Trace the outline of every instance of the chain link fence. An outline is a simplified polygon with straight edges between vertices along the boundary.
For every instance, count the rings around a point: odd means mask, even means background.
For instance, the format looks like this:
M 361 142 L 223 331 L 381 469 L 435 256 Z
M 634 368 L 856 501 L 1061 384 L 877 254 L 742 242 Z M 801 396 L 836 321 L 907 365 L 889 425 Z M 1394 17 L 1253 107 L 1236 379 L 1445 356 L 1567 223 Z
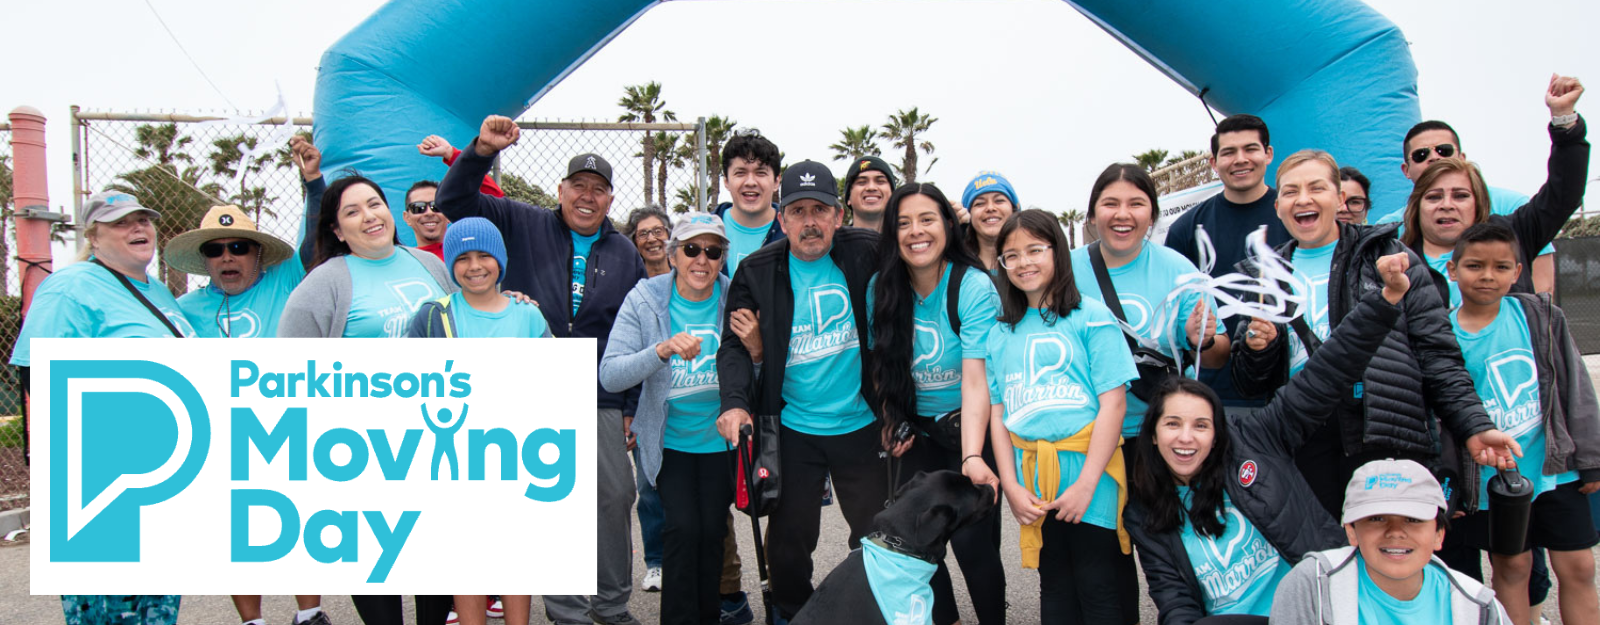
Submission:
M 82 111 L 72 108 L 75 207 L 94 192 L 111 188 L 129 192 L 164 215 L 158 224 L 159 245 L 195 225 L 211 206 L 224 203 L 236 204 L 252 215 L 264 231 L 289 241 L 297 241 L 303 209 L 300 178 L 285 145 L 243 164 L 238 143 L 253 147 L 265 140 L 285 121 L 281 118 L 257 124 L 205 124 L 218 119 L 170 113 L 136 114 Z M 699 124 L 662 123 L 648 124 L 541 121 L 523 121 L 520 141 L 502 153 L 494 174 L 508 196 L 539 206 L 554 208 L 556 188 L 572 155 L 593 152 L 612 163 L 614 194 L 611 216 L 619 225 L 632 209 L 656 203 L 677 213 L 705 204 L 702 180 L 704 146 L 697 145 Z M 205 285 L 206 279 L 165 268 L 161 277 L 177 295 Z M 309 133 L 311 118 L 295 117 L 291 123 Z M 647 165 L 643 155 L 647 139 L 655 156 Z M 469 137 L 447 137 L 463 148 Z M 243 179 L 234 183 L 239 166 L 247 168 Z
M 1600 237 L 1563 238 L 1556 241 L 1556 301 L 1566 314 L 1570 332 L 1582 354 L 1600 354 Z
M 9 124 L 0 123 L 0 254 L 5 260 L 0 275 L 0 356 L 0 511 L 28 507 L 30 476 L 24 453 L 25 431 L 21 382 L 18 370 L 2 362 L 8 360 L 21 325 L 21 292 L 20 263 L 15 260 L 16 242 L 13 217 L 16 208 L 12 190 L 12 132 Z

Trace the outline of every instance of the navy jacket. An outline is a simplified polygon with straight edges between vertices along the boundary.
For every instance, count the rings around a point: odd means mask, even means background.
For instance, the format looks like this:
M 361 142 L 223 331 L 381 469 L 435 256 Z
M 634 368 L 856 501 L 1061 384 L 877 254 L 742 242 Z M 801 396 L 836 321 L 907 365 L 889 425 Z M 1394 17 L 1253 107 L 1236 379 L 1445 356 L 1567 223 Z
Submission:
M 571 234 L 558 209 L 552 210 L 481 193 L 479 188 L 495 159 L 476 154 L 475 142 L 463 150 L 438 187 L 436 205 L 452 221 L 474 216 L 486 218 L 497 226 L 507 244 L 507 267 L 503 268 L 503 288 L 524 293 L 538 302 L 554 337 L 597 338 L 597 361 L 604 355 L 610 330 L 625 297 L 645 275 L 642 260 L 630 239 L 615 230 L 608 219 L 601 222 L 600 237 L 593 244 L 588 258 L 584 298 L 575 317 L 571 314 L 571 261 L 573 250 Z M 598 409 L 617 408 L 630 416 L 637 399 L 637 388 L 621 394 L 607 392 L 597 381 Z

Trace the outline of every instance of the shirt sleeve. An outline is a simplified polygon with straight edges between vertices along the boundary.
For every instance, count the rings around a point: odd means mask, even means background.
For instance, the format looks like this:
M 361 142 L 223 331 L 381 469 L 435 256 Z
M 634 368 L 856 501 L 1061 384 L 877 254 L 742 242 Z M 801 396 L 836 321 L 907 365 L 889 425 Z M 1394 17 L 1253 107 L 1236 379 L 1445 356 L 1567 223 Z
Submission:
M 997 291 L 992 281 L 978 269 L 970 267 L 959 286 L 960 290 L 958 307 L 961 323 L 961 333 L 962 355 L 964 359 L 984 359 L 988 353 L 988 337 L 998 318 L 999 312 L 999 303 Z
M 1088 354 L 1090 373 L 1096 395 L 1109 391 L 1139 377 L 1122 332 L 1112 315 L 1103 307 L 1085 302 L 1083 305 L 1088 316 L 1085 320 L 1083 342 L 1089 350 Z
M 17 338 L 10 362 L 13 366 L 26 367 L 31 365 L 31 338 L 73 338 L 94 336 L 93 317 L 85 307 L 73 301 L 62 292 L 41 290 L 32 302 L 20 333 Z

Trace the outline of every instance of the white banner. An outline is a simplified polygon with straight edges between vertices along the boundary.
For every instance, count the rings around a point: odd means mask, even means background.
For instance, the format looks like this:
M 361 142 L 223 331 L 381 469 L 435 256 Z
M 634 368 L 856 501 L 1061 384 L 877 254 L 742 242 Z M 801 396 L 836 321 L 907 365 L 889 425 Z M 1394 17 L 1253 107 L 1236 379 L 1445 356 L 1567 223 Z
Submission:
M 36 594 L 593 594 L 596 583 L 595 343 L 584 339 L 329 340 L 127 339 L 35 339 L 32 375 L 33 445 L 31 591 Z

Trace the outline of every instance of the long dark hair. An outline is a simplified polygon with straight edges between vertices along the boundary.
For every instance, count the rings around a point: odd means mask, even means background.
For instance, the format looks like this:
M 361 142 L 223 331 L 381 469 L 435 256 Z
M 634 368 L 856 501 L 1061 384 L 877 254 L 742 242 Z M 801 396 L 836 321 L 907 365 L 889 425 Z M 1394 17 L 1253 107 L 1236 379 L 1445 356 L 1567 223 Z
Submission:
M 351 250 L 347 242 L 340 240 L 334 231 L 338 224 L 338 210 L 344 192 L 354 185 L 363 184 L 372 188 L 387 207 L 388 203 L 381 187 L 374 181 L 351 171 L 349 174 L 329 184 L 322 196 L 313 244 L 314 250 L 312 265 L 307 268 L 308 273 L 330 259 L 350 254 Z M 399 245 L 398 228 L 392 226 L 395 244 Z
M 937 204 L 945 236 L 941 258 L 952 266 L 965 264 L 969 271 L 984 272 L 983 265 L 960 242 L 957 216 L 947 197 L 934 184 L 914 183 L 895 189 L 888 201 L 882 224 L 886 235 L 879 243 L 872 315 L 871 378 L 881 402 L 883 418 L 890 424 L 902 422 L 917 414 L 915 383 L 910 372 L 916 333 L 909 330 L 913 327 L 914 297 L 910 271 L 900 254 L 897 226 L 902 202 L 913 194 L 927 197 Z M 946 289 L 959 289 L 961 285 L 952 283 Z
M 1226 525 L 1224 506 L 1226 468 L 1231 452 L 1231 442 L 1225 414 L 1220 399 L 1210 387 L 1196 380 L 1180 376 L 1167 377 L 1158 388 L 1151 400 L 1135 444 L 1137 449 L 1128 477 L 1132 496 L 1150 512 L 1145 526 L 1153 533 L 1166 533 L 1178 531 L 1187 517 L 1199 535 L 1221 537 Z M 1191 395 L 1206 401 L 1212 408 L 1213 429 L 1214 433 L 1211 449 L 1196 475 L 1190 481 L 1191 506 L 1185 509 L 1175 487 L 1176 480 L 1155 445 L 1155 434 L 1167 400 L 1174 395 Z
M 1070 249 L 1056 216 L 1039 209 L 1027 209 L 1015 213 L 1004 223 L 997 238 L 996 251 L 1003 250 L 1010 236 L 1021 230 L 1052 245 L 1051 259 L 1054 269 L 1053 277 L 1046 287 L 1046 299 L 1040 310 L 1047 322 L 1053 323 L 1057 319 L 1066 317 L 1080 305 L 1081 297 L 1076 285 L 1070 261 Z M 1004 308 L 999 321 L 1015 327 L 1025 316 L 1029 307 L 1026 293 L 1016 287 L 1006 274 L 998 281 L 998 292 Z
M 1114 163 L 1106 168 L 1094 182 L 1086 214 L 1086 219 L 1092 221 L 1095 216 L 1095 209 L 1106 188 L 1118 181 L 1127 181 L 1145 194 L 1150 204 L 1151 220 L 1152 227 L 1159 220 L 1160 212 L 1156 185 L 1147 171 L 1141 166 L 1129 163 Z

